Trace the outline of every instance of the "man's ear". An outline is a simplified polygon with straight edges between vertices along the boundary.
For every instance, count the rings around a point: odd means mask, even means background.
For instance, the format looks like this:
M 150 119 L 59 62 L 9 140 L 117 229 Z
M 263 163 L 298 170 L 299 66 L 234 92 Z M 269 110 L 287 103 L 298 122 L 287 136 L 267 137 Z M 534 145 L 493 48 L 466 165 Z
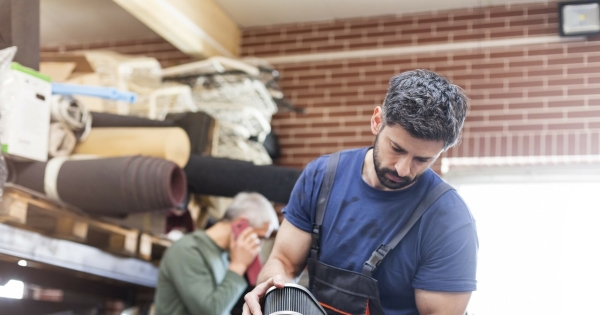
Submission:
M 374 110 L 373 114 L 371 118 L 371 130 L 373 134 L 373 135 L 377 135 L 381 129 L 383 121 L 382 114 L 382 110 L 380 106 L 377 106 Z

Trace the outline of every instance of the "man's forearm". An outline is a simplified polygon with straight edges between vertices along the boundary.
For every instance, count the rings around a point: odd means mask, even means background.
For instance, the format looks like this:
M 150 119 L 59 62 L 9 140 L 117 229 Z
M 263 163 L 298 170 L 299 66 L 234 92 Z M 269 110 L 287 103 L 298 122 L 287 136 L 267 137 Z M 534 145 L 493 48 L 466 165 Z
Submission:
M 264 282 L 270 278 L 277 275 L 283 276 L 286 282 L 294 282 L 295 277 L 297 276 L 294 271 L 290 268 L 286 268 L 283 262 L 279 259 L 274 257 L 270 257 L 265 264 L 262 269 L 260 273 L 258 278 L 258 282 L 260 283 Z

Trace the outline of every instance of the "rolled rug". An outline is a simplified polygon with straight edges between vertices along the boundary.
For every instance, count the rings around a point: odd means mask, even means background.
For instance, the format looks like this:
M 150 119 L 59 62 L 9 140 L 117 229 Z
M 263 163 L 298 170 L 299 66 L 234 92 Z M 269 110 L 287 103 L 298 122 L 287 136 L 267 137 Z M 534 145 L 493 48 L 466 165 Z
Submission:
M 45 194 L 49 197 L 72 205 L 90 214 L 109 216 L 123 216 L 133 213 L 146 212 L 173 208 L 182 202 L 186 193 L 186 179 L 182 169 L 172 162 L 151 157 L 132 156 L 128 157 L 79 160 L 69 160 L 65 158 L 56 158 L 46 162 L 15 163 L 12 169 L 17 174 L 10 174 L 11 182 Z
M 77 138 L 72 130 L 62 122 L 55 122 L 50 124 L 49 137 L 48 153 L 50 157 L 66 156 L 70 155 L 73 151 L 77 142 Z
M 275 202 L 284 203 L 288 202 L 292 190 L 301 173 L 301 170 L 271 165 L 256 165 L 250 162 L 221 158 L 210 157 L 197 155 L 192 155 L 184 170 L 187 178 L 189 191 L 193 193 L 229 197 L 234 197 L 238 192 L 248 191 L 257 192 L 263 195 L 268 199 Z
M 93 155 L 105 157 L 112 157 L 136 155 L 141 155 L 155 157 L 165 159 L 173 162 L 182 167 L 186 165 L 190 155 L 190 142 L 186 133 L 183 129 L 176 127 L 168 128 L 92 128 L 86 140 L 77 144 L 73 152 L 74 154 Z
M 92 120 L 92 128 L 121 127 L 176 127 L 175 123 L 170 121 L 166 121 L 154 120 L 141 117 L 133 116 L 120 115 L 107 113 L 95 112 L 91 112 Z

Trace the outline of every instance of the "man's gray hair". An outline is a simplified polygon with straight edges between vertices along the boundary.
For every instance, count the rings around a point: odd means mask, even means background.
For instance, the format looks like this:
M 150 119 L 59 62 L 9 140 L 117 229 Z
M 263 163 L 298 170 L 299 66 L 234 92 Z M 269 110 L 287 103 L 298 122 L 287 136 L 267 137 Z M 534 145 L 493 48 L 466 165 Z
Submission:
M 461 88 L 453 84 L 446 78 L 432 71 L 419 69 L 406 72 L 394 77 L 390 81 L 387 94 L 383 106 L 383 125 L 398 125 L 402 127 L 413 137 L 424 140 L 444 141 L 444 151 L 458 143 L 466 115 L 468 99 Z
M 227 208 L 225 212 L 224 219 L 231 221 L 233 221 L 241 217 L 247 218 L 250 226 L 257 228 L 262 227 L 265 222 L 269 222 L 269 226 L 271 230 L 277 230 L 279 226 L 279 221 L 275 210 L 270 202 L 265 197 L 258 193 L 248 192 L 237 193 L 232 202 Z

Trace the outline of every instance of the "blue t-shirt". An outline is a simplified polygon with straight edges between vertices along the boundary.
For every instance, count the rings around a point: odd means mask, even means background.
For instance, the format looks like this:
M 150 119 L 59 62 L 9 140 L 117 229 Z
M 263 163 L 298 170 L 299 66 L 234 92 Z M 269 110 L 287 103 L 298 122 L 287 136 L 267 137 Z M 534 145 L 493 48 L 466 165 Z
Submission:
M 373 275 L 378 281 L 381 303 L 387 315 L 399 315 L 418 314 L 415 301 L 414 289 L 451 292 L 467 292 L 476 290 L 476 260 L 478 245 L 475 222 L 468 207 L 453 189 L 445 194 L 433 204 L 398 245 L 380 264 Z M 384 191 L 371 187 L 362 178 L 362 168 L 365 156 L 369 148 L 342 151 L 322 228 L 320 261 L 339 268 L 360 272 L 364 263 L 382 243 L 388 244 L 406 222 L 411 213 L 430 190 L 442 180 L 429 168 L 411 187 L 397 191 Z M 328 156 L 323 156 L 308 164 L 294 187 L 289 203 L 283 211 L 286 219 L 297 228 L 310 233 L 315 217 L 318 194 L 325 172 Z

